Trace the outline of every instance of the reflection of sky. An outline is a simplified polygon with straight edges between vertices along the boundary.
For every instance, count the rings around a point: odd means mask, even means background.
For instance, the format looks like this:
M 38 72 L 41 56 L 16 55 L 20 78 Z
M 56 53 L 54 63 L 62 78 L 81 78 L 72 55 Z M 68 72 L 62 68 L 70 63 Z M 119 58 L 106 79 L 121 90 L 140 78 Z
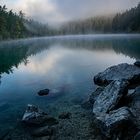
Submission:
M 35 55 L 33 55 L 27 58 L 29 63 L 26 65 L 22 62 L 17 68 L 13 67 L 13 73 L 7 74 L 2 74 L 0 89 L 0 132 L 4 125 L 7 130 L 7 128 L 15 125 L 18 117 L 21 118 L 26 106 L 28 103 L 38 105 L 46 110 L 46 111 L 51 110 L 55 114 L 62 112 L 62 108 L 66 108 L 69 104 L 80 103 L 87 98 L 90 93 L 95 89 L 95 85 L 93 83 L 93 79 L 94 75 L 103 70 L 109 66 L 116 64 L 125 62 L 129 63 L 133 63 L 134 60 L 120 53 L 116 53 L 111 47 L 104 49 L 101 48 L 97 49 L 89 49 L 90 47 L 83 46 L 82 48 L 78 45 L 73 47 L 73 45 L 68 47 L 63 44 L 57 45 L 51 45 L 45 50 Z M 38 90 L 49 88 L 52 92 L 47 96 L 43 97 L 39 97 L 37 94 Z M 4 119 L 6 115 L 7 119 Z
M 40 53 L 35 56 L 32 56 L 28 58 L 29 62 L 26 66 L 22 63 L 19 67 L 18 69 L 14 68 L 14 73 L 8 75 L 3 73 L 2 78 L 2 82 L 0 88 L 0 92 L 4 94 L 14 93 L 15 94 L 27 94 L 23 91 L 30 92 L 34 92 L 37 90 L 45 88 L 54 88 L 63 87 L 67 85 L 77 86 L 81 84 L 89 84 L 88 86 L 93 84 L 92 80 L 94 75 L 100 71 L 104 70 L 107 67 L 116 64 L 125 62 L 132 63 L 133 61 L 134 60 L 121 54 L 117 54 L 112 50 L 106 50 L 102 51 L 96 50 L 93 51 L 85 49 L 76 49 L 66 48 L 65 46 L 55 45 L 56 46 L 52 46 L 47 50 Z

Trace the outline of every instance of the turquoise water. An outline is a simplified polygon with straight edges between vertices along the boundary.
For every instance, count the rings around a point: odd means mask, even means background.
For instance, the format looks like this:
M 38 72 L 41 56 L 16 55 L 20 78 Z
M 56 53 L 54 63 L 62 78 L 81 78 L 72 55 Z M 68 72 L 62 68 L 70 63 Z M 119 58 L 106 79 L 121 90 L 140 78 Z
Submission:
M 140 59 L 140 35 L 127 35 L 123 34 L 121 35 L 86 35 L 58 37 L 47 38 L 47 37 L 22 40 L 5 42 L 0 42 L 0 111 L 0 133 L 7 130 L 15 127 L 17 122 L 21 119 L 25 109 L 28 103 L 38 105 L 42 108 L 47 112 L 53 115 L 57 115 L 60 111 L 67 110 L 68 107 L 76 104 L 80 104 L 82 101 L 87 99 L 89 94 L 93 91 L 96 87 L 93 82 L 94 75 L 110 66 L 115 65 L 121 63 L 133 63 L 136 59 Z M 48 96 L 39 97 L 37 93 L 40 89 L 50 88 L 51 92 Z

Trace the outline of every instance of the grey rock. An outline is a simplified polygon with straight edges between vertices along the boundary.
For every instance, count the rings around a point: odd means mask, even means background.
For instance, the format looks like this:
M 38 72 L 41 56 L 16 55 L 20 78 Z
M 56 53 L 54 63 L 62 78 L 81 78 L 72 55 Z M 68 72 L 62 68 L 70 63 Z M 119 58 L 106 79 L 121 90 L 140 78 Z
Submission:
M 38 125 L 47 123 L 49 125 L 53 125 L 58 123 L 58 121 L 54 118 L 50 116 L 46 113 L 44 112 L 36 106 L 29 104 L 28 104 L 27 108 L 23 116 L 22 121 L 23 122 L 27 124 L 34 125 Z
M 29 104 L 28 103 L 27 108 L 23 116 L 22 121 L 26 123 L 33 124 L 40 124 L 42 121 L 43 120 L 45 119 L 43 118 L 47 116 L 45 115 L 44 114 L 37 106 L 36 106 Z
M 97 99 L 97 98 L 104 89 L 103 87 L 98 87 L 89 97 L 89 101 L 91 104 L 95 104 L 94 103 Z
M 43 89 L 45 90 L 40 90 L 38 93 L 39 97 L 40 96 L 48 95 L 50 90 L 48 89 Z
M 114 134 L 112 135 L 119 133 L 125 128 L 128 126 L 126 125 L 131 126 L 132 124 L 132 126 L 134 125 L 133 120 L 134 122 L 134 117 L 132 113 L 128 107 L 124 107 L 120 108 L 116 110 L 112 111 L 108 114 L 104 114 L 104 116 L 101 116 L 96 118 L 98 123 L 98 125 L 100 128 L 102 132 L 105 136 L 109 137 L 113 136 L 110 134 Z
M 128 96 L 130 96 L 134 93 L 135 89 L 128 89 Z
M 101 85 L 106 85 L 110 83 L 115 80 L 127 80 L 131 83 L 129 84 L 134 83 L 132 84 L 140 82 L 140 68 L 134 65 L 132 65 L 125 63 L 123 63 L 121 64 L 107 68 L 105 71 L 98 74 L 94 77 L 94 80 L 95 84 L 99 85 L 103 86 Z
M 130 108 L 131 106 L 132 111 L 134 114 L 136 118 L 137 122 L 137 124 L 140 130 L 140 116 L 139 118 L 140 114 L 140 86 L 136 88 L 133 94 L 131 94 L 129 98 L 131 99 Z
M 103 90 L 105 88 L 101 87 L 99 87 L 93 92 L 92 92 L 87 101 L 84 101 L 81 105 L 82 108 L 87 109 L 92 109 L 94 103 L 99 95 Z
M 111 82 L 108 86 L 105 87 L 105 88 L 99 95 L 96 100 L 93 106 L 93 113 L 97 116 L 102 116 L 102 113 L 104 116 L 104 113 L 110 113 L 108 112 L 114 109 L 118 106 L 119 102 L 123 96 L 127 94 L 127 90 L 128 82 L 122 80 L 122 81 L 119 80 Z
M 140 67 L 140 60 L 138 60 L 133 64 L 135 65 L 139 67 Z
M 103 134 L 108 137 L 115 140 L 118 139 L 133 139 L 136 134 L 140 129 L 140 86 L 135 89 L 131 89 L 139 85 L 140 81 L 140 69 L 139 64 L 138 62 L 133 65 L 125 64 L 127 63 L 117 65 L 109 68 L 104 71 L 104 72 L 97 74 L 94 78 L 94 82 L 99 85 L 106 86 L 103 91 L 101 91 L 99 95 L 92 101 L 94 102 L 93 107 L 93 112 L 95 119 L 96 124 L 100 129 Z M 131 108 L 125 107 L 121 107 L 124 106 L 128 106 Z

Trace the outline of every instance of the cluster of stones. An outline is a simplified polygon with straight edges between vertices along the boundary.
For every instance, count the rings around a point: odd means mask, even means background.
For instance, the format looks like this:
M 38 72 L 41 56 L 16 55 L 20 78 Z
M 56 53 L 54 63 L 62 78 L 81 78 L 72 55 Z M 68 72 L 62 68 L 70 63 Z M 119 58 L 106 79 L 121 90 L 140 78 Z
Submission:
M 28 104 L 25 112 L 23 116 L 22 121 L 26 126 L 30 132 L 31 135 L 35 137 L 45 137 L 46 140 L 51 138 L 51 136 L 53 136 L 56 132 L 59 122 L 59 120 L 49 115 L 43 111 L 37 106 L 30 104 Z M 69 119 L 71 115 L 71 113 L 67 112 L 62 112 L 59 116 L 58 118 L 61 119 Z
M 48 114 L 43 111 L 38 107 L 34 105 L 29 104 L 28 103 L 27 108 L 23 116 L 22 121 L 22 122 L 26 124 L 27 126 L 32 128 L 31 134 L 34 136 L 38 137 L 43 136 L 51 136 L 53 133 L 53 127 L 51 127 L 57 124 L 58 124 L 58 120 L 53 117 L 48 115 Z
M 139 60 L 132 65 L 124 63 L 119 65 L 113 66 L 98 74 L 94 77 L 94 82 L 99 86 L 94 93 L 91 94 L 89 99 L 87 103 L 93 106 L 93 112 L 96 124 L 101 131 L 103 135 L 104 135 L 108 138 L 113 139 L 126 139 L 123 137 L 129 137 L 129 139 L 133 139 L 130 137 L 137 137 L 134 139 L 137 139 L 140 129 L 140 93 L 140 65 Z M 137 135 L 135 134 L 138 133 Z

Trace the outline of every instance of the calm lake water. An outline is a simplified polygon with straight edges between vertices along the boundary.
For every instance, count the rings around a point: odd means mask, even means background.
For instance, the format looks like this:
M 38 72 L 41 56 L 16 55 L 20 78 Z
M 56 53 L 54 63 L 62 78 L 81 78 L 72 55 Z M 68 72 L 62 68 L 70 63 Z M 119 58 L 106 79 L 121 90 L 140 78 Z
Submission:
M 121 35 L 86 35 L 70 36 L 50 37 L 36 38 L 23 40 L 4 42 L 0 42 L 0 133 L 8 129 L 12 129 L 16 126 L 16 122 L 20 120 L 28 103 L 37 105 L 39 106 L 49 113 L 53 115 L 57 115 L 60 111 L 67 110 L 68 107 L 74 104 L 80 104 L 82 101 L 87 99 L 89 94 L 93 91 L 96 87 L 93 82 L 93 78 L 95 74 L 106 69 L 107 67 L 121 63 L 133 63 L 136 59 L 140 59 L 140 35 L 127 35 L 123 34 Z M 50 88 L 51 92 L 48 96 L 39 97 L 37 93 L 40 89 Z

